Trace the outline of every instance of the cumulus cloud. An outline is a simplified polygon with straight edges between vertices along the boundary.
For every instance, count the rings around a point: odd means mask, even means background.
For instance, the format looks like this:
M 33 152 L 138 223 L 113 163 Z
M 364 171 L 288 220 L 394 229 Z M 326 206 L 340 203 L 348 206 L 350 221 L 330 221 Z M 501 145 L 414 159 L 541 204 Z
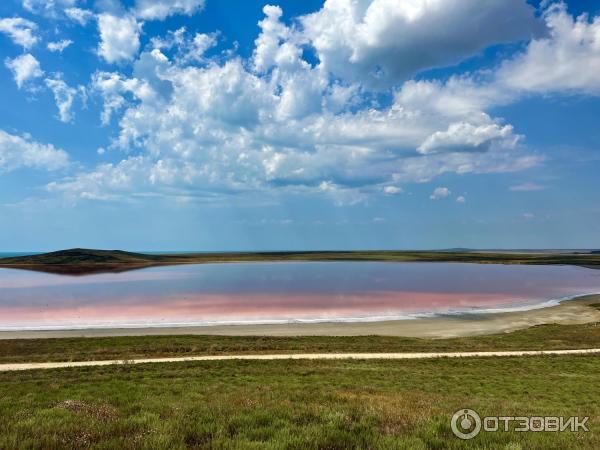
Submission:
M 461 196 L 463 195 L 456 197 L 456 202 L 459 203 L 466 203 L 466 199 L 465 196 Z
M 110 121 L 113 114 L 127 104 L 127 96 L 129 95 L 138 100 L 145 100 L 149 103 L 156 95 L 148 82 L 134 78 L 129 79 L 124 77 L 117 73 L 105 72 L 96 72 L 93 76 L 91 85 L 94 92 L 98 94 L 102 97 L 104 106 L 101 115 L 102 124 L 107 125 Z
M 147 20 L 163 20 L 169 16 L 178 14 L 187 15 L 191 15 L 202 9 L 204 5 L 204 0 L 136 0 L 135 9 L 136 15 L 140 18 Z
M 520 137 L 513 135 L 513 128 L 511 125 L 501 126 L 495 123 L 488 123 L 481 125 L 475 125 L 464 122 L 450 124 L 447 130 L 443 131 L 437 131 L 429 136 L 417 149 L 418 152 L 425 154 L 443 151 L 480 151 L 488 149 L 489 146 L 499 142 L 507 148 L 512 148 L 517 142 Z
M 436 187 L 430 197 L 431 200 L 437 200 L 449 197 L 451 195 L 451 191 L 446 187 Z
M 528 45 L 526 51 L 503 65 L 497 75 L 499 82 L 514 90 L 535 93 L 546 93 L 562 91 L 600 95 L 600 24 L 600 16 L 590 18 L 586 13 L 574 19 L 568 12 L 565 3 L 558 3 L 550 6 L 543 14 L 550 33 L 548 37 L 532 40 Z
M 109 163 L 99 165 L 93 171 L 81 173 L 58 182 L 52 182 L 47 185 L 47 191 L 61 193 L 74 199 L 109 200 L 119 200 L 160 195 L 164 195 L 165 191 L 172 196 L 182 196 L 185 191 L 172 184 L 170 185 L 166 182 L 174 177 L 181 179 L 182 183 L 191 183 L 196 176 L 196 169 L 187 165 L 181 165 L 174 161 L 164 160 L 153 161 L 146 157 L 140 156 L 132 156 L 115 164 Z M 157 183 L 167 187 L 158 193 L 156 187 Z
M 6 34 L 12 39 L 14 43 L 21 46 L 25 49 L 29 49 L 37 43 L 39 39 L 34 33 L 37 29 L 37 24 L 29 20 L 18 17 L 14 17 L 12 18 L 6 18 L 0 19 L 0 32 Z
M 483 110 L 496 106 L 517 102 L 527 95 L 540 94 L 579 94 L 596 95 L 600 94 L 600 84 L 596 75 L 600 69 L 600 17 L 591 18 L 585 14 L 575 18 L 569 15 L 564 4 L 551 4 L 543 13 L 543 19 L 549 32 L 545 37 L 532 39 L 521 52 L 506 60 L 493 70 L 485 70 L 462 76 L 452 76 L 445 83 L 433 80 L 408 81 L 396 92 L 397 102 L 410 107 L 460 116 L 467 114 L 472 116 Z M 500 128 L 487 128 L 495 134 L 501 131 Z
M 54 96 L 57 107 L 59 111 L 59 119 L 63 122 L 67 123 L 72 121 L 73 117 L 71 110 L 74 100 L 78 94 L 84 94 L 83 87 L 75 88 L 68 86 L 58 75 L 57 77 L 45 79 L 46 86 L 51 90 Z
M 68 39 L 64 39 L 59 41 L 53 42 L 49 42 L 47 45 L 48 50 L 52 52 L 56 52 L 61 53 L 68 47 L 73 43 L 73 41 Z
M 60 15 L 65 8 L 73 7 L 76 6 L 79 0 L 23 0 L 22 3 L 24 9 L 35 14 L 42 14 L 51 17 L 56 17 Z
M 129 15 L 121 16 L 114 15 L 107 13 L 103 13 L 98 16 L 98 27 L 100 35 L 100 42 L 98 50 L 99 55 L 108 63 L 119 63 L 129 61 L 133 59 L 139 51 L 141 24 L 137 22 L 135 18 Z
M 360 107 L 361 86 L 333 83 L 325 71 L 302 60 L 301 46 L 294 31 L 282 24 L 279 8 L 267 7 L 250 65 L 238 57 L 200 66 L 188 65 L 176 56 L 171 61 L 161 50 L 185 45 L 189 40 L 184 30 L 177 30 L 163 39 L 153 39 L 153 49 L 143 52 L 135 63 L 132 77 L 111 71 L 95 73 L 92 86 L 103 102 L 102 123 L 108 123 L 113 115 L 119 114 L 119 133 L 110 147 L 140 154 L 139 158 L 122 160 L 140 176 L 132 177 L 132 183 L 149 191 L 174 190 L 237 192 L 273 188 L 325 194 L 341 205 L 364 200 L 370 191 L 392 195 L 401 183 L 428 181 L 443 173 L 480 173 L 521 170 L 536 163 L 536 159 L 513 145 L 515 138 L 511 126 L 499 124 L 481 110 L 482 102 L 448 110 L 435 102 L 439 97 L 428 93 L 407 95 L 402 88 L 390 106 L 378 108 Z M 88 193 L 113 189 L 115 184 L 102 182 L 121 166 L 115 165 L 79 176 L 77 182 L 57 183 L 52 188 L 57 191 L 84 190 Z M 458 88 L 446 98 L 462 96 L 467 99 L 472 97 Z M 425 141 L 427 152 L 416 151 Z M 440 85 L 438 91 L 450 90 L 447 85 Z M 185 166 L 185 177 L 179 172 Z
M 283 14 L 282 10 L 279 6 L 267 5 L 262 9 L 266 17 L 258 23 L 261 30 L 261 32 L 255 42 L 255 48 L 253 58 L 255 68 L 259 71 L 263 71 L 267 70 L 276 64 L 276 60 L 278 55 L 281 50 L 281 41 L 289 37 L 290 31 L 280 20 Z
M 64 192 L 68 194 L 76 193 L 78 197 L 85 199 L 107 200 L 111 199 L 118 198 L 118 193 L 127 190 L 132 190 L 136 186 L 131 182 L 140 176 L 139 165 L 144 161 L 140 158 L 131 158 L 116 165 L 110 164 L 103 164 L 98 166 L 95 171 L 88 173 L 80 174 L 74 177 L 68 178 L 59 183 L 53 182 L 48 184 L 47 189 L 52 192 Z
M 387 195 L 395 195 L 399 194 L 403 192 L 403 189 L 399 187 L 391 185 L 390 186 L 386 186 L 383 188 L 383 192 Z
M 169 31 L 166 38 L 156 37 L 151 39 L 152 45 L 156 51 L 170 50 L 175 49 L 174 60 L 179 64 L 185 64 L 198 62 L 203 63 L 209 62 L 205 55 L 206 52 L 217 44 L 218 33 L 212 33 L 208 34 L 202 33 L 189 34 L 184 26 L 174 31 Z M 163 56 L 162 59 L 166 61 L 168 59 Z M 155 52 L 155 55 L 160 54 Z
M 206 52 L 217 44 L 217 37 L 216 33 L 210 34 L 196 33 L 190 43 L 189 48 L 186 53 L 186 57 L 192 60 L 202 60 Z
M 398 83 L 423 70 L 455 64 L 493 44 L 526 39 L 541 28 L 534 16 L 534 9 L 522 0 L 489 0 L 484 2 L 477 0 L 418 0 L 407 2 L 399 2 L 387 0 L 327 0 L 320 11 L 300 18 L 306 36 L 314 47 L 321 63 L 325 69 L 342 78 L 381 86 Z
M 232 55 L 207 60 L 203 53 L 214 43 L 215 35 L 194 35 L 181 28 L 153 40 L 136 58 L 138 45 L 124 60 L 134 59 L 132 70 L 95 73 L 92 80 L 93 93 L 103 104 L 101 120 L 105 125 L 116 118 L 118 130 L 109 149 L 127 152 L 122 162 L 104 165 L 52 184 L 52 190 L 86 198 L 107 199 L 126 197 L 126 192 L 165 193 L 179 196 L 221 192 L 271 191 L 326 195 L 341 205 L 361 201 L 371 195 L 395 195 L 405 183 L 428 182 L 444 174 L 497 173 L 522 171 L 539 163 L 542 158 L 528 150 L 514 126 L 491 114 L 494 107 L 518 101 L 526 91 L 508 83 L 509 66 L 514 73 L 535 43 L 560 40 L 555 32 L 533 41 L 508 62 L 492 70 L 453 76 L 444 81 L 431 80 L 407 81 L 389 90 L 391 100 L 383 105 L 377 102 L 378 94 L 367 77 L 349 80 L 338 76 L 322 59 L 320 64 L 310 64 L 303 56 L 307 45 L 321 51 L 306 25 L 285 25 L 281 8 L 267 5 L 253 53 L 249 60 Z M 498 1 L 476 3 L 463 0 L 457 11 L 444 10 L 455 19 L 454 32 L 458 29 L 457 15 L 487 7 L 499 14 L 506 7 Z M 380 1 L 363 1 L 364 9 L 357 9 L 360 2 L 347 3 L 349 10 L 360 12 L 351 24 L 378 28 L 377 22 L 364 20 L 369 9 Z M 523 3 L 509 21 L 527 16 L 532 22 L 530 7 Z M 427 4 L 435 16 L 444 5 L 433 0 Z M 357 62 L 345 60 L 349 69 L 369 57 L 357 52 Z M 399 79 L 419 69 L 409 67 L 402 73 L 388 69 Z M 543 16 L 546 23 L 562 11 L 553 8 Z M 444 190 L 435 190 L 432 199 L 444 198 Z M 327 1 L 328 8 L 346 4 L 342 1 Z M 360 46 L 364 36 L 360 36 L 347 46 Z M 415 12 L 415 24 L 429 23 Z M 404 17 L 403 28 L 416 26 Z M 517 39 L 525 34 L 508 35 L 505 40 Z M 139 25 L 128 16 L 138 28 L 134 38 L 139 39 Z M 475 22 L 488 24 L 479 15 Z
M 5 172 L 15 170 L 21 168 L 31 168 L 51 170 L 61 169 L 67 166 L 69 162 L 68 154 L 63 150 L 56 148 L 51 144 L 42 144 L 35 141 L 29 135 L 19 136 L 10 134 L 0 129 L 0 172 Z
M 29 81 L 42 76 L 44 72 L 42 71 L 38 60 L 30 54 L 26 53 L 13 59 L 6 59 L 5 64 L 12 72 L 13 76 L 18 88 L 20 89 Z
M 79 25 L 84 26 L 91 20 L 94 18 L 94 14 L 90 11 L 85 9 L 73 7 L 74 8 L 68 8 L 64 11 L 66 16 L 70 19 L 78 23 Z

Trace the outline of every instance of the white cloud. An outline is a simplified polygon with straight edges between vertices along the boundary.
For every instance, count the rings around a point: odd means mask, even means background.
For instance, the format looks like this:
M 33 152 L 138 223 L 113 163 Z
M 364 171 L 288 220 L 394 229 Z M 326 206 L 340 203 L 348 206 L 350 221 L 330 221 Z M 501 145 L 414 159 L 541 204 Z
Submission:
M 54 78 L 48 78 L 44 80 L 47 86 L 53 93 L 59 112 L 59 119 L 63 122 L 67 123 L 72 121 L 73 117 L 71 111 L 75 97 L 81 92 L 82 86 L 78 89 L 68 86 L 59 76 Z
M 107 200 L 116 198 L 119 192 L 125 189 L 129 190 L 135 187 L 131 180 L 139 175 L 139 165 L 143 162 L 141 158 L 131 158 L 116 165 L 110 164 L 103 164 L 98 166 L 95 171 L 89 173 L 81 174 L 71 178 L 66 179 L 59 183 L 55 182 L 50 183 L 47 187 L 48 190 L 54 192 L 65 192 L 68 194 L 76 193 L 77 197 L 86 199 Z
M 37 24 L 29 20 L 18 17 L 14 17 L 12 18 L 6 18 L 0 19 L 0 32 L 8 35 L 12 39 L 14 43 L 21 46 L 25 49 L 29 49 L 37 43 L 39 39 L 34 33 L 37 29 Z
M 139 175 L 132 183 L 151 191 L 177 189 L 211 191 L 264 190 L 271 187 L 321 193 L 330 196 L 336 203 L 345 204 L 363 200 L 374 187 L 400 183 L 428 181 L 444 173 L 480 173 L 521 170 L 536 163 L 538 159 L 511 145 L 512 128 L 498 132 L 504 139 L 493 140 L 494 145 L 481 145 L 476 153 L 470 148 L 450 148 L 421 155 L 415 149 L 438 131 L 447 132 L 452 124 L 464 122 L 473 125 L 469 130 L 476 136 L 487 128 L 503 130 L 489 116 L 476 108 L 446 111 L 431 106 L 430 100 L 406 102 L 400 95 L 390 107 L 378 109 L 359 108 L 355 111 L 329 109 L 329 97 L 334 92 L 320 71 L 304 64 L 290 65 L 289 60 L 276 63 L 268 75 L 253 72 L 238 58 L 199 67 L 174 65 L 157 49 L 142 53 L 134 65 L 134 79 L 115 73 L 96 73 L 92 84 L 105 103 L 101 121 L 107 124 L 113 114 L 124 112 L 119 122 L 120 132 L 111 146 L 144 156 L 134 164 Z M 105 185 L 100 179 L 119 167 L 111 166 L 86 178 L 86 192 L 96 191 L 90 185 L 98 182 L 98 192 L 113 188 L 114 184 Z M 65 184 L 64 190 L 81 189 L 82 183 Z M 187 167 L 185 179 L 178 175 L 179 166 Z M 290 96 L 291 86 L 296 86 L 296 97 Z
M 466 203 L 466 199 L 465 196 L 461 196 L 463 195 L 456 197 L 456 202 L 461 203 Z
M 462 76 L 453 76 L 443 83 L 437 80 L 422 80 L 416 81 L 412 80 L 405 83 L 395 92 L 396 102 L 405 107 L 417 110 L 421 110 L 433 115 L 444 115 L 450 117 L 455 117 L 455 122 L 465 117 L 469 117 L 478 122 L 482 122 L 481 112 L 488 108 L 513 102 L 516 98 L 513 92 L 494 82 L 493 77 L 488 74 L 485 76 L 472 75 Z
M 331 198 L 337 206 L 346 205 L 352 205 L 363 202 L 367 196 L 358 190 L 338 185 L 330 181 L 322 181 L 318 187 L 318 191 L 325 194 Z
M 42 14 L 54 18 L 58 16 L 64 9 L 77 5 L 78 0 L 23 0 L 22 2 L 23 8 L 32 13 L 37 14 Z
M 600 94 L 600 23 L 600 16 L 591 18 L 584 14 L 575 19 L 568 14 L 564 3 L 558 3 L 550 6 L 543 14 L 550 32 L 548 37 L 531 41 L 528 45 L 526 51 L 503 65 L 496 76 L 500 83 L 513 90 L 534 93 L 566 92 Z
M 78 23 L 79 25 L 84 26 L 91 20 L 94 18 L 94 14 L 90 11 L 85 9 L 79 8 L 73 7 L 75 8 L 69 8 L 65 9 L 65 13 L 68 18 Z
M 114 122 L 117 130 L 106 150 L 115 159 L 122 152 L 121 161 L 97 166 L 51 184 L 48 189 L 78 198 L 124 199 L 136 196 L 168 195 L 181 199 L 220 193 L 277 192 L 327 196 L 340 205 L 364 201 L 370 195 L 400 195 L 403 184 L 429 182 L 444 174 L 519 172 L 540 163 L 541 157 L 527 150 L 518 128 L 493 115 L 494 108 L 521 100 L 525 95 L 564 93 L 597 93 L 599 18 L 571 18 L 562 7 L 552 6 L 542 15 L 549 32 L 522 46 L 509 60 L 492 69 L 452 76 L 446 80 L 400 81 L 427 68 L 453 64 L 491 44 L 521 39 L 536 31 L 538 23 L 525 1 L 419 0 L 400 2 L 389 0 L 328 0 L 321 11 L 297 21 L 284 21 L 281 7 L 266 5 L 251 58 L 241 59 L 234 50 L 207 57 L 206 52 L 217 44 L 218 33 L 190 33 L 183 27 L 151 40 L 139 55 L 142 21 L 195 12 L 202 2 L 141 1 L 134 9 L 104 8 L 97 18 L 100 32 L 99 55 L 109 63 L 133 62 L 129 70 L 93 73 L 90 90 L 102 103 L 101 123 Z M 71 121 L 73 103 L 82 92 L 55 75 L 45 80 L 55 97 L 61 121 Z M 27 55 L 8 62 L 19 86 L 43 73 L 33 55 Z M 84 25 L 94 13 L 71 6 L 64 14 Z M 321 61 L 314 66 L 304 56 L 312 45 Z M 432 200 L 451 196 L 448 188 L 437 188 L 431 195 Z M 533 190 L 535 183 L 525 183 L 510 190 Z M 35 43 L 35 23 L 29 33 Z M 385 86 L 389 96 L 378 95 Z M 544 68 L 539 77 L 533 69 Z M 467 201 L 462 194 L 455 201 Z
M 31 168 L 51 170 L 61 169 L 68 165 L 69 161 L 68 155 L 64 150 L 55 148 L 52 144 L 42 144 L 35 141 L 28 135 L 20 136 L 10 134 L 0 129 L 0 172 L 12 171 L 21 168 Z
M 436 187 L 430 197 L 431 200 L 436 200 L 446 198 L 450 196 L 451 195 L 451 191 L 446 187 Z
M 92 90 L 103 103 L 102 122 L 106 124 L 114 117 L 118 117 L 118 132 L 109 149 L 128 152 L 120 163 L 103 165 L 52 185 L 52 190 L 82 198 L 125 198 L 128 191 L 157 195 L 204 195 L 208 192 L 289 192 L 330 196 L 336 203 L 347 204 L 365 200 L 370 195 L 400 193 L 404 183 L 428 182 L 443 174 L 494 173 L 520 171 L 538 164 L 541 158 L 529 152 L 511 126 L 485 112 L 494 106 L 509 103 L 518 98 L 518 94 L 497 81 L 493 72 L 453 77 L 446 81 L 408 81 L 389 93 L 394 94 L 390 105 L 382 106 L 370 101 L 375 98 L 367 85 L 335 79 L 321 65 L 313 66 L 301 57 L 307 41 L 296 27 L 284 25 L 279 7 L 267 6 L 252 56 L 249 60 L 224 55 L 206 60 L 202 49 L 212 44 L 211 35 L 201 35 L 197 58 L 187 57 L 195 38 L 182 28 L 151 40 L 151 46 L 136 58 L 131 75 L 114 72 L 97 72 L 92 79 Z
M 255 48 L 253 58 L 254 65 L 257 71 L 265 71 L 275 65 L 275 61 L 280 50 L 280 44 L 282 40 L 289 37 L 290 31 L 280 20 L 283 14 L 282 10 L 279 6 L 267 5 L 263 7 L 263 12 L 266 17 L 258 23 L 261 30 L 261 32 L 255 42 Z
M 510 188 L 511 191 L 522 192 L 533 191 L 537 191 L 545 189 L 547 187 L 537 184 L 538 183 L 526 182 L 524 183 L 512 186 Z
M 118 63 L 132 60 L 136 55 L 140 46 L 140 42 L 139 38 L 141 29 L 141 24 L 137 22 L 133 16 L 126 15 L 121 17 L 106 13 L 98 15 L 98 27 L 100 34 L 100 42 L 98 52 L 103 59 L 109 63 Z
M 31 80 L 42 76 L 44 72 L 42 71 L 38 60 L 30 54 L 26 53 L 13 59 L 7 59 L 5 62 L 6 67 L 12 71 L 14 79 L 19 89 L 26 83 Z
M 398 83 L 423 70 L 454 64 L 494 44 L 528 38 L 540 28 L 534 16 L 534 9 L 522 0 L 417 0 L 400 2 L 392 0 L 327 0 L 321 10 L 301 18 L 305 36 L 313 45 L 324 68 L 345 79 L 364 82 L 373 85 L 386 85 Z
M 136 0 L 135 9 L 136 15 L 140 18 L 147 20 L 163 20 L 169 16 L 178 14 L 191 15 L 203 8 L 204 4 L 204 0 Z
M 102 124 L 107 125 L 110 121 L 112 115 L 126 105 L 128 95 L 137 100 L 144 100 L 148 103 L 152 103 L 157 97 L 156 93 L 148 82 L 144 80 L 140 80 L 136 78 L 128 79 L 116 73 L 102 72 L 96 72 L 92 78 L 92 89 L 102 97 L 104 106 L 101 115 Z
M 49 42 L 47 45 L 48 50 L 52 52 L 57 52 L 61 53 L 68 47 L 73 43 L 73 41 L 68 39 L 64 39 L 59 41 L 53 42 Z
M 403 192 L 403 189 L 399 187 L 391 185 L 390 186 L 386 186 L 383 188 L 383 192 L 387 195 L 394 195 L 399 194 Z
M 206 52 L 217 44 L 217 34 L 212 34 L 196 33 L 193 38 L 188 49 L 186 54 L 186 58 L 190 60 L 202 61 Z
M 166 38 L 155 37 L 150 40 L 155 51 L 170 50 L 176 48 L 176 53 L 173 59 L 179 64 L 186 64 L 194 62 L 206 63 L 208 60 L 205 56 L 206 52 L 217 44 L 218 33 L 206 34 L 202 33 L 189 34 L 184 26 L 174 31 L 169 31 Z M 167 58 L 163 55 L 162 59 L 167 62 Z
M 65 179 L 60 182 L 52 182 L 47 185 L 47 189 L 52 192 L 59 192 L 73 198 L 100 200 L 126 200 L 136 197 L 147 197 L 161 194 L 156 191 L 155 184 L 167 185 L 166 191 L 172 195 L 180 195 L 184 192 L 175 186 L 168 186 L 170 181 L 176 178 L 189 185 L 195 177 L 195 169 L 185 165 L 181 165 L 169 160 L 163 160 L 153 161 L 147 157 L 137 156 L 133 156 L 114 164 L 110 163 L 98 165 L 94 171 L 77 174 L 76 176 Z
M 444 131 L 437 131 L 429 136 L 417 149 L 418 152 L 425 154 L 443 151 L 480 151 L 485 150 L 495 143 L 499 142 L 506 148 L 513 148 L 516 144 L 519 138 L 513 134 L 513 128 L 511 125 L 501 126 L 495 123 L 488 123 L 481 125 L 475 125 L 464 122 L 453 123 Z

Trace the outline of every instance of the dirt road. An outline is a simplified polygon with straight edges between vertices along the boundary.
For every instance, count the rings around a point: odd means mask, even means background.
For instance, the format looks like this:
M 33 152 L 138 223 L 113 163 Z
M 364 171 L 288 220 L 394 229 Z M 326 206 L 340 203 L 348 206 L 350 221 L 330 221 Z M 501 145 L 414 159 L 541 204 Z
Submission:
M 575 355 L 600 354 L 600 348 L 594 349 L 555 350 L 539 351 L 508 351 L 474 352 L 426 353 L 321 353 L 299 354 L 273 354 L 215 355 L 180 357 L 150 358 L 146 359 L 120 360 L 81 361 L 65 362 L 27 363 L 16 363 L 0 364 L 0 372 L 7 371 L 16 371 L 40 369 L 50 369 L 80 367 L 105 366 L 124 364 L 164 363 L 179 362 L 206 361 L 239 360 L 275 360 L 328 359 L 359 359 L 363 360 L 382 359 L 416 359 L 449 358 L 492 357 L 536 356 L 547 355 Z

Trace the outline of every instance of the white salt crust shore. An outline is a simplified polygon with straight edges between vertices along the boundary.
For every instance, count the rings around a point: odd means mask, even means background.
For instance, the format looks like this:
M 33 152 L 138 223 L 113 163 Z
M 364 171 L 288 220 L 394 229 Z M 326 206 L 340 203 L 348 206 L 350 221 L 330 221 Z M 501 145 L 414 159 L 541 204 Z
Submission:
M 347 336 L 370 335 L 404 336 L 430 338 L 442 338 L 479 335 L 508 332 L 537 325 L 553 323 L 564 324 L 580 324 L 600 321 L 600 310 L 590 307 L 591 303 L 600 303 L 600 294 L 576 297 L 570 300 L 558 300 L 513 308 L 509 310 L 499 308 L 484 310 L 472 310 L 439 315 L 424 315 L 392 320 L 388 317 L 378 318 L 353 318 L 347 321 L 326 321 L 271 323 L 220 324 L 202 325 L 153 326 L 115 327 L 110 326 L 78 329 L 28 330 L 0 331 L 0 339 L 80 337 L 160 335 L 178 335 L 193 334 L 197 335 L 262 336 Z

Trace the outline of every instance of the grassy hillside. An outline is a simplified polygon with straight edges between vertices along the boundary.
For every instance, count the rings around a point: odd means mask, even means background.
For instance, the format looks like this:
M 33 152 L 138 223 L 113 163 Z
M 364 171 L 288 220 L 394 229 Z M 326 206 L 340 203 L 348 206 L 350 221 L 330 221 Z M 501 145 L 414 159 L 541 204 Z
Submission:
M 98 272 L 115 272 L 159 265 L 242 262 L 309 261 L 374 261 L 419 262 L 456 262 L 518 264 L 565 264 L 595 267 L 600 267 L 600 254 L 586 253 L 500 253 L 465 251 L 461 252 L 445 251 L 329 251 L 289 252 L 253 252 L 174 254 L 154 255 L 111 250 L 72 249 L 36 255 L 5 258 L 0 258 L 0 267 L 17 268 L 59 273 L 82 274 Z
M 241 354 L 368 352 L 443 352 L 466 351 L 535 350 L 600 348 L 600 323 L 577 325 L 562 325 L 554 324 L 535 326 L 524 330 L 492 335 L 443 339 L 427 339 L 387 336 L 312 336 L 290 337 L 258 336 L 212 336 L 192 335 L 170 336 L 133 336 L 86 338 L 61 338 L 0 340 L 0 363 L 19 362 L 75 361 L 117 359 L 124 360 L 141 358 Z
M 600 358 L 590 356 L 562 357 L 489 358 L 388 361 L 234 361 L 155 364 L 0 373 L 0 448 L 12 449 L 49 448 L 146 449 L 224 448 L 247 449 L 560 449 L 600 449 L 600 385 L 598 381 Z M 589 416 L 589 432 L 482 432 L 470 441 L 460 441 L 451 432 L 450 417 L 461 408 L 472 408 L 482 416 Z

